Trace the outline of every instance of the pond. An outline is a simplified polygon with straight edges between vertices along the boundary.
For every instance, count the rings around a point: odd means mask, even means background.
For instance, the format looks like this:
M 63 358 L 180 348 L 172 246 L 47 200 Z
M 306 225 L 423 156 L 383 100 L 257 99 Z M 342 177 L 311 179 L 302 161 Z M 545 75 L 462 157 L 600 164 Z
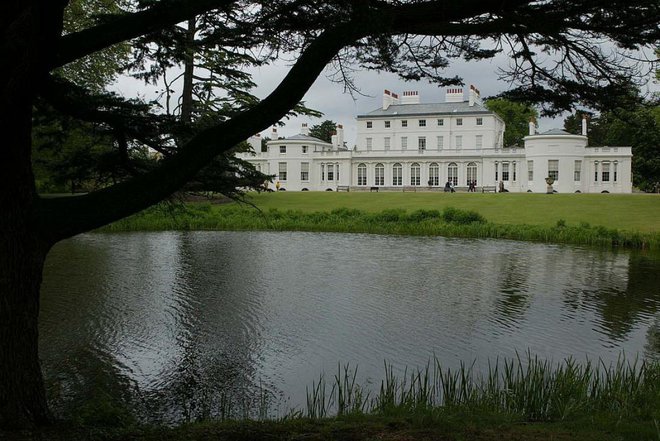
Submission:
M 40 353 L 51 399 L 59 412 L 76 402 L 105 397 L 128 404 L 147 420 L 173 422 L 221 414 L 226 407 L 257 409 L 267 401 L 270 414 L 282 414 L 305 405 L 305 390 L 324 373 L 331 378 L 340 366 L 357 367 L 359 382 L 377 388 L 384 375 L 384 361 L 399 369 L 424 366 L 435 357 L 447 368 L 474 362 L 477 370 L 492 360 L 528 352 L 557 362 L 566 357 L 614 362 L 624 352 L 627 358 L 660 358 L 660 260 L 658 256 L 509 241 L 294 232 L 159 232 L 153 233 L 86 234 L 58 244 L 47 258 L 42 294 Z

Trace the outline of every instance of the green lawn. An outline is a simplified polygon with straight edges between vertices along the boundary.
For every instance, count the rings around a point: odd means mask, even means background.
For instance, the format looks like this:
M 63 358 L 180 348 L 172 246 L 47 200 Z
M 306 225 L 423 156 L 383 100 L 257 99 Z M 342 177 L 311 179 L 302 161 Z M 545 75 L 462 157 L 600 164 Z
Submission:
M 329 211 L 336 208 L 353 208 L 371 212 L 376 212 L 391 208 L 399 208 L 408 210 L 425 209 L 442 209 L 449 206 L 461 209 L 477 211 L 489 221 L 499 224 L 521 224 L 551 226 L 556 224 L 559 219 L 563 219 L 569 224 L 577 224 L 581 222 L 629 231 L 650 232 L 660 232 L 660 195 L 650 194 L 630 194 L 626 195 L 604 194 L 518 194 L 422 193 L 317 192 L 279 192 L 264 194 L 251 194 L 248 199 L 262 209 L 277 208 L 281 210 L 322 211 Z

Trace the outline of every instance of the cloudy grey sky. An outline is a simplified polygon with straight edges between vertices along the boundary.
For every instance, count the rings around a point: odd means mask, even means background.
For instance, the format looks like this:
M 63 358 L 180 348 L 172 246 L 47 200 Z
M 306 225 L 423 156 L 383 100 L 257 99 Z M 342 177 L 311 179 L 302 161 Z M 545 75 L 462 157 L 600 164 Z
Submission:
M 305 96 L 304 101 L 308 107 L 323 112 L 324 116 L 318 119 L 311 119 L 307 117 L 298 117 L 283 121 L 286 125 L 278 129 L 279 136 L 291 136 L 299 133 L 302 122 L 314 125 L 328 119 L 344 125 L 346 142 L 350 146 L 354 145 L 356 134 L 355 116 L 375 109 L 381 106 L 383 89 L 387 89 L 400 93 L 406 90 L 416 90 L 420 92 L 422 102 L 444 102 L 444 90 L 428 82 L 405 82 L 393 74 L 364 71 L 354 73 L 354 81 L 361 94 L 353 96 L 343 91 L 343 85 L 332 82 L 329 78 L 333 72 L 329 68 L 317 80 Z M 480 90 L 483 98 L 495 95 L 510 88 L 509 84 L 498 79 L 498 68 L 507 68 L 509 58 L 501 54 L 492 59 L 469 62 L 457 60 L 445 71 L 447 77 L 456 75 L 463 78 L 466 89 L 472 83 Z M 272 91 L 288 72 L 291 63 L 283 60 L 271 65 L 253 70 L 253 80 L 258 85 L 252 92 L 260 98 L 264 98 Z M 113 89 L 125 96 L 141 96 L 147 99 L 154 99 L 158 94 L 158 86 L 146 86 L 141 82 L 123 77 L 115 85 Z M 546 130 L 563 126 L 563 116 L 555 119 L 541 118 L 539 122 L 539 130 Z M 648 86 L 657 90 L 657 84 L 650 83 Z M 262 135 L 267 136 L 271 130 L 265 130 Z

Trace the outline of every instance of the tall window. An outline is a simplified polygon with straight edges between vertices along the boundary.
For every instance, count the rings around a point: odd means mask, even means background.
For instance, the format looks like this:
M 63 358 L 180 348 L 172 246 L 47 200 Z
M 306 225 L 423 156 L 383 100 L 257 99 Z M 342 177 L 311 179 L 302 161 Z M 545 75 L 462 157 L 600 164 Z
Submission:
M 281 181 L 286 181 L 287 179 L 287 163 L 285 162 L 280 162 L 279 165 L 278 175 L 278 179 Z
M 285 154 L 287 149 L 286 146 L 283 145 L 279 147 L 279 150 L 280 154 Z
M 512 177 L 514 182 L 517 181 L 517 164 L 514 160 L 514 162 L 512 162 Z
M 618 176 L 618 162 L 616 161 L 614 161 L 613 166 L 613 181 L 616 182 L 617 182 Z
M 363 186 L 367 185 L 367 169 L 365 164 L 362 163 L 358 165 L 357 170 L 358 182 L 357 180 L 358 185 Z
M 463 119 L 461 118 L 457 118 L 456 121 L 456 125 L 458 126 L 462 126 L 463 124 Z
M 462 141 L 463 139 L 464 138 L 460 135 L 459 135 L 457 136 L 456 137 L 456 149 L 461 149 L 463 145 Z
M 391 126 L 391 125 L 390 121 L 385 121 L 384 124 L 385 128 L 390 128 Z
M 483 135 L 476 135 L 476 142 L 475 144 L 477 149 L 481 149 L 483 145 Z
M 369 129 L 373 127 L 373 125 L 372 121 L 367 121 L 366 123 L 366 127 Z
M 444 147 L 444 137 L 442 136 L 437 136 L 437 146 L 438 150 L 442 150 Z
M 444 126 L 444 119 L 437 119 L 437 126 Z
M 325 179 L 325 164 L 321 164 L 321 181 L 324 181 Z
M 609 182 L 610 180 L 610 162 L 603 162 L 602 165 L 602 174 L 601 172 L 603 182 Z
M 495 181 L 499 181 L 499 166 L 498 162 L 495 162 Z
M 509 166 L 510 166 L 508 162 L 503 162 L 502 165 L 502 181 L 509 181 Z
M 392 185 L 397 186 L 401 186 L 402 184 L 402 167 L 400 163 L 395 163 L 393 166 L 393 172 L 392 177 L 393 175 Z
M 534 161 L 530 160 L 531 161 L 527 161 L 528 171 L 528 182 L 532 182 L 534 177 Z
M 457 164 L 452 162 L 453 163 L 448 164 L 448 181 L 452 183 L 455 187 L 458 183 L 458 168 Z
M 426 148 L 426 137 L 419 137 L 418 140 L 418 149 L 421 150 L 425 150 Z
M 338 182 L 340 178 L 340 167 L 338 162 L 335 166 L 336 175 L 335 177 Z
M 371 151 L 372 149 L 373 139 L 369 137 L 367 138 L 366 139 L 366 147 L 367 151 Z
M 329 181 L 333 181 L 334 179 L 334 164 L 327 164 L 327 180 Z
M 418 121 L 418 126 L 421 127 L 426 127 L 426 121 L 425 119 L 421 119 L 419 120 Z
M 481 117 L 477 117 L 476 120 L 476 125 L 478 126 L 482 126 L 483 124 L 483 118 Z
M 558 165 L 559 161 L 557 160 L 548 160 L 548 176 L 556 181 L 558 180 L 559 174 Z
M 413 163 L 411 164 L 410 173 L 411 171 L 410 180 L 410 185 L 413 186 L 419 186 L 420 184 L 420 165 L 417 163 Z
M 577 182 L 581 181 L 581 175 L 582 161 L 580 160 L 575 160 L 574 163 L 574 181 Z
M 301 162 L 301 181 L 308 181 L 309 179 L 309 162 Z
M 431 186 L 438 186 L 439 184 L 439 165 L 436 163 L 431 163 L 429 166 L 429 182 Z
M 466 185 L 469 185 L 470 182 L 475 182 L 476 185 L 477 177 L 477 166 L 475 162 L 471 162 L 467 164 L 467 168 Z
M 378 163 L 375 167 L 375 174 L 374 185 L 379 186 L 383 186 L 384 184 L 384 166 L 382 163 Z
M 401 126 L 404 127 L 408 127 L 408 121 L 406 120 L 402 120 L 401 122 Z
M 406 150 L 407 148 L 407 137 L 401 137 L 401 148 L 402 150 Z
M 598 180 L 598 161 L 595 161 L 594 164 L 594 181 L 597 182 Z
M 385 137 L 384 140 L 384 148 L 386 151 L 390 150 L 391 144 L 391 138 L 389 137 Z

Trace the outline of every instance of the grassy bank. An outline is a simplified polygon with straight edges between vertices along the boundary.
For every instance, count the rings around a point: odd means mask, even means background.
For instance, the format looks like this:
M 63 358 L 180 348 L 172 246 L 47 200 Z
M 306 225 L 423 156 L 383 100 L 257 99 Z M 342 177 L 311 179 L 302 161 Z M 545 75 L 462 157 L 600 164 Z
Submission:
M 612 366 L 576 362 L 568 360 L 555 364 L 529 356 L 493 363 L 484 375 L 476 375 L 468 365 L 455 370 L 444 369 L 436 359 L 424 368 L 397 375 L 388 366 L 380 388 L 372 392 L 356 383 L 356 370 L 340 367 L 335 375 L 321 379 L 309 389 L 307 407 L 277 420 L 230 420 L 189 424 L 174 428 L 162 427 L 147 427 L 57 426 L 38 433 L 9 434 L 17 439 L 199 440 L 324 440 L 328 439 L 381 440 L 636 440 L 660 440 L 660 366 L 657 362 L 629 363 L 623 360 Z
M 265 208 L 259 211 L 253 207 L 233 203 L 218 206 L 207 203 L 198 203 L 181 206 L 161 205 L 103 228 L 102 231 L 216 230 L 324 231 L 333 232 L 441 236 L 471 238 L 496 238 L 557 243 L 566 243 L 605 247 L 617 247 L 660 250 L 660 232 L 625 230 L 592 224 L 585 221 L 573 223 L 561 218 L 549 225 L 545 220 L 541 223 L 495 223 L 480 212 L 446 205 L 441 209 L 416 209 L 409 212 L 403 208 L 390 208 L 378 211 L 342 207 L 332 209 L 332 203 L 326 211 L 312 211 L 311 207 L 292 209 L 267 208 L 267 204 L 258 204 Z M 275 195 L 265 195 L 263 200 L 272 201 L 268 197 L 277 196 L 276 200 L 290 201 Z M 647 216 L 656 208 L 647 206 Z M 505 205 L 499 209 L 504 211 L 508 210 Z M 660 202 L 660 198 L 655 198 L 655 202 Z M 337 201 L 335 194 L 332 200 Z

